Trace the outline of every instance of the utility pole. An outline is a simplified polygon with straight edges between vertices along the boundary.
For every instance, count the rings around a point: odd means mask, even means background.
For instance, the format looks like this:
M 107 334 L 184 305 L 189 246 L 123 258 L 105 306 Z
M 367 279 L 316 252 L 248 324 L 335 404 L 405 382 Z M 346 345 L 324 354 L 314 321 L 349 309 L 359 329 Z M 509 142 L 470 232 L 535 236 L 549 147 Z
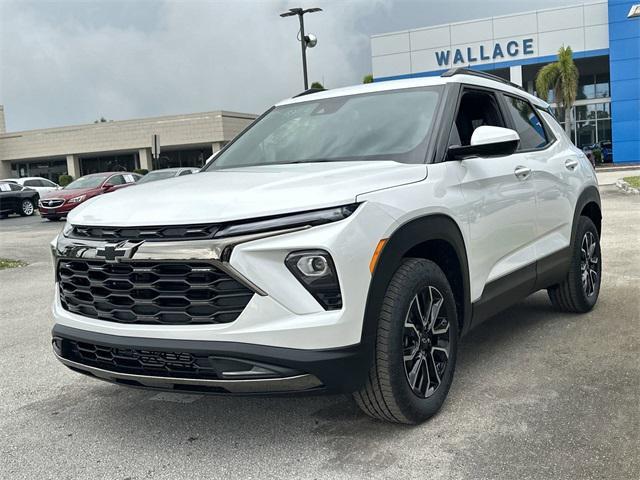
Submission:
M 308 75 L 307 70 L 306 49 L 315 47 L 317 44 L 317 37 L 312 34 L 306 35 L 304 28 L 304 14 L 322 11 L 322 8 L 312 8 L 307 9 L 297 8 L 292 8 L 287 12 L 280 14 L 281 17 L 298 16 L 300 27 L 300 37 L 302 56 L 303 73 L 304 83 L 304 89 L 308 90 Z

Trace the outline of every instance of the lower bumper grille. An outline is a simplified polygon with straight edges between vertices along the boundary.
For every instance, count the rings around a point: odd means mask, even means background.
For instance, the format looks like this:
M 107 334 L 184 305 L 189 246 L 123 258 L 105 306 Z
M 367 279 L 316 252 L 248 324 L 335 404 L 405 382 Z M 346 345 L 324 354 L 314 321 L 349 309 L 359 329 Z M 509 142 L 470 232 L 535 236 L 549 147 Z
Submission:
M 158 351 L 126 348 L 119 348 L 69 340 L 63 340 L 62 350 L 64 358 L 87 365 L 115 372 L 152 376 L 209 379 L 215 379 L 220 378 L 214 369 L 208 355 L 204 354 L 199 355 L 187 352 Z
M 179 325 L 228 323 L 234 321 L 244 309 L 253 295 L 252 291 L 215 266 L 202 262 L 179 263 L 159 262 L 125 262 L 111 263 L 100 260 L 62 259 L 58 261 L 57 272 L 61 303 L 65 310 L 92 318 L 122 323 Z

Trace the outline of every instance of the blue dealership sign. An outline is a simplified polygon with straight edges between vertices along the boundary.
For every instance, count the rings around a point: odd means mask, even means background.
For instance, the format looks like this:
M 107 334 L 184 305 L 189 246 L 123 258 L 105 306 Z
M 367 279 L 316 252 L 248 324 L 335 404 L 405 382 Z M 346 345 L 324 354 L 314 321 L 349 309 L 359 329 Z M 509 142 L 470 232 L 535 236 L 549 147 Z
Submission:
M 436 59 L 439 66 L 445 67 L 449 65 L 466 64 L 471 64 L 480 61 L 500 61 L 510 57 L 516 57 L 520 55 L 534 55 L 533 38 L 527 38 L 522 40 L 512 40 L 505 42 L 497 42 L 487 45 L 482 44 L 477 47 L 468 47 L 458 48 L 454 50 L 443 50 L 435 52 Z

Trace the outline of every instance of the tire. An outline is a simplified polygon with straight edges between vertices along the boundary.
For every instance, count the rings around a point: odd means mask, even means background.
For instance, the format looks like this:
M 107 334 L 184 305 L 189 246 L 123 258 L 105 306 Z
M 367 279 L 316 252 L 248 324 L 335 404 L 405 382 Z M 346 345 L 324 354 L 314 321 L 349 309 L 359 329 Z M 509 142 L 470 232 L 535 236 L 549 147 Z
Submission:
M 445 275 L 435 263 L 422 259 L 409 258 L 404 260 L 388 285 L 379 315 L 375 347 L 375 357 L 364 386 L 354 394 L 355 401 L 365 413 L 374 418 L 396 423 L 415 424 L 425 421 L 439 411 L 446 397 L 452 382 L 455 368 L 459 332 L 457 311 L 453 292 Z M 422 311 L 436 312 L 436 320 L 429 322 L 426 329 L 420 322 L 427 316 L 421 316 Z M 426 370 L 430 373 L 429 378 L 425 374 Z M 428 351 L 432 355 L 429 360 Z M 448 356 L 442 351 L 447 350 Z
M 569 272 L 563 282 L 547 289 L 548 295 L 553 306 L 561 312 L 585 313 L 593 309 L 598 299 L 601 283 L 602 261 L 599 236 L 597 228 L 590 218 L 581 215 L 578 221 L 578 225 L 572 249 Z
M 19 211 L 20 216 L 30 216 L 34 214 L 35 210 L 35 206 L 32 200 L 28 199 L 24 199 L 21 203 Z

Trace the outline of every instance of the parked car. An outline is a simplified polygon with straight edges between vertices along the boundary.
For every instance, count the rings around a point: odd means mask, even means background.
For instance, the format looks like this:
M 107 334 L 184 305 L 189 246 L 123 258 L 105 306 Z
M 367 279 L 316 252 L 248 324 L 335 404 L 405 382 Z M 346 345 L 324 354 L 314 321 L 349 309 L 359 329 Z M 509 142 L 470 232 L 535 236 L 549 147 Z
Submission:
M 137 183 L 142 184 L 165 179 L 182 176 L 198 172 L 199 168 L 183 167 L 178 168 L 169 168 L 151 171 L 142 177 Z
M 142 177 L 136 173 L 124 172 L 107 172 L 87 175 L 80 178 L 72 182 L 60 190 L 43 195 L 39 203 L 40 216 L 51 221 L 56 221 L 66 216 L 73 209 L 87 200 L 93 197 L 121 189 L 132 185 Z
M 611 141 L 602 141 L 591 145 L 584 146 L 582 150 L 592 163 L 594 166 L 598 163 L 613 163 L 613 150 Z
M 14 182 L 6 181 L 0 181 L 0 218 L 4 218 L 11 213 L 15 213 L 24 216 L 32 216 L 38 204 L 39 195 L 37 191 L 24 187 Z
M 38 192 L 41 196 L 45 194 L 53 191 L 60 190 L 62 187 L 48 179 L 40 177 L 24 177 L 20 178 L 7 179 L 4 181 L 10 181 L 16 183 L 34 190 Z
M 72 211 L 62 232 L 52 244 L 58 287 L 54 305 L 53 349 L 58 359 L 72 369 L 117 384 L 155 389 L 233 394 L 337 391 L 353 393 L 357 404 L 370 416 L 391 422 L 418 423 L 434 415 L 444 402 L 453 380 L 460 336 L 489 317 L 538 290 L 546 289 L 552 304 L 560 311 L 585 313 L 595 306 L 601 283 L 600 236 L 602 214 L 596 173 L 582 152 L 574 147 L 543 101 L 508 82 L 483 72 L 455 69 L 440 76 L 375 83 L 300 95 L 279 103 L 236 138 L 201 173 L 174 179 L 168 189 L 150 183 L 96 199 Z

